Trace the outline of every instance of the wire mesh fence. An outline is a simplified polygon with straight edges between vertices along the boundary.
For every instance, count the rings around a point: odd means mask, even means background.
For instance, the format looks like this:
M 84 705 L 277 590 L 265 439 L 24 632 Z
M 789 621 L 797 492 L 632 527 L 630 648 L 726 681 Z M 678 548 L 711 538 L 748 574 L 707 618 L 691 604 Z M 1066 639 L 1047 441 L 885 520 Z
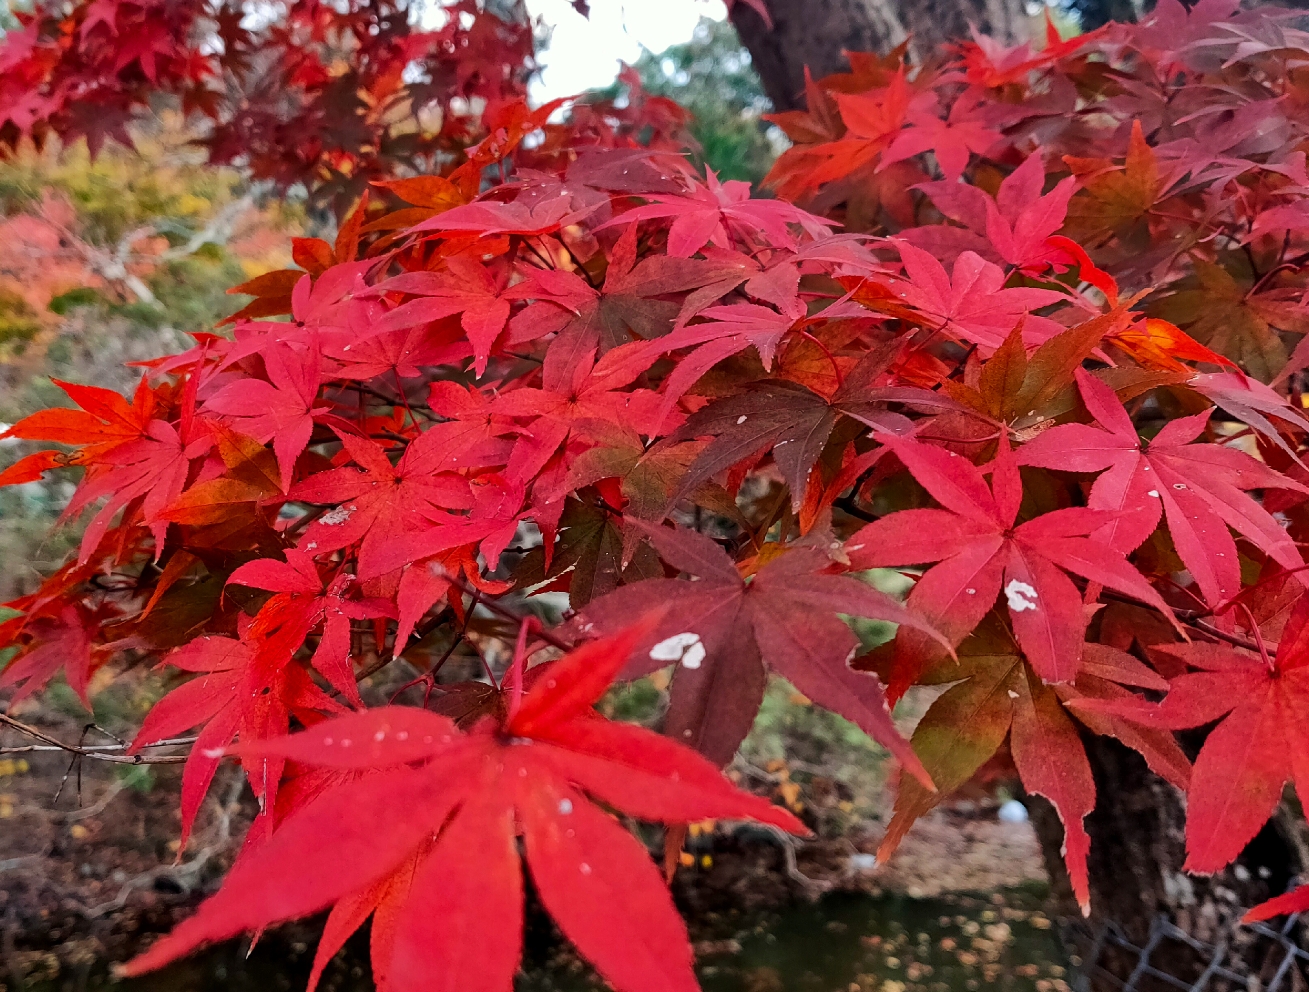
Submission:
M 1225 928 L 1214 943 L 1196 938 L 1162 915 L 1154 919 L 1144 944 L 1133 942 L 1116 923 L 1108 922 L 1092 934 L 1081 928 L 1064 936 L 1068 946 L 1089 947 L 1075 964 L 1073 992 L 1204 992 L 1309 992 L 1309 950 L 1305 949 L 1305 929 L 1309 922 L 1296 913 L 1274 927 L 1264 923 L 1234 924 Z M 1187 962 L 1186 974 L 1177 974 L 1178 961 Z

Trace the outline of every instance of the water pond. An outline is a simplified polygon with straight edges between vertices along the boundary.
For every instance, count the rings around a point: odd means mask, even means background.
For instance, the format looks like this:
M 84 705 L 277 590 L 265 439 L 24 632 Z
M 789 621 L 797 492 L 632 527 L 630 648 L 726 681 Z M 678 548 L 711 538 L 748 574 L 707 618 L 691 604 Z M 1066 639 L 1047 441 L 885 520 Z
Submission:
M 972 992 L 983 989 L 1007 992 L 1068 992 L 1067 962 L 1049 920 L 1040 911 L 1041 893 L 1021 890 L 984 897 L 918 900 L 905 897 L 835 894 L 818 901 L 747 917 L 720 917 L 698 921 L 694 929 L 703 992 Z M 309 929 L 303 943 L 288 935 L 270 936 L 247 957 L 235 942 L 155 975 L 129 982 L 83 980 L 73 992 L 92 989 L 116 992 L 297 992 L 303 988 L 314 953 Z M 546 923 L 529 919 L 527 934 L 527 964 L 515 992 L 587 992 L 606 988 L 591 971 L 554 937 Z M 319 988 L 324 992 L 371 992 L 365 935 L 358 935 L 330 965 Z

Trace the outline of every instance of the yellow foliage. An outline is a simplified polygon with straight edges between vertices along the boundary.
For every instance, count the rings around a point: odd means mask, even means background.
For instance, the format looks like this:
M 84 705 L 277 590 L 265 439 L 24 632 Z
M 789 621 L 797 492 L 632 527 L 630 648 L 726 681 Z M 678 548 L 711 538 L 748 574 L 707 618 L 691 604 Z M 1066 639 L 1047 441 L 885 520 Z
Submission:
M 129 321 L 194 330 L 206 330 L 241 304 L 224 293 L 227 287 L 264 272 L 290 266 L 290 237 L 303 233 L 303 210 L 278 200 L 260 204 L 239 169 L 208 166 L 178 114 L 166 112 L 133 134 L 136 151 L 111 145 L 92 161 L 83 142 L 63 148 L 54 140 L 39 152 L 29 145 L 0 164 L 0 364 L 20 360 L 31 373 L 40 372 L 45 351 L 67 326 L 66 315 L 75 307 L 145 307 L 125 314 Z

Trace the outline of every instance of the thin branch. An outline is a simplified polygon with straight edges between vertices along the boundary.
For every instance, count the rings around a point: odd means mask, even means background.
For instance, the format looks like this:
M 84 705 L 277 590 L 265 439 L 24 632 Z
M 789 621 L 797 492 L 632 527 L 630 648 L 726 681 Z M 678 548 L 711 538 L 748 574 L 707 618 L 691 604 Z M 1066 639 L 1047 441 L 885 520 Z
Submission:
M 459 630 L 449 646 L 435 663 L 424 673 L 407 683 L 395 692 L 391 697 L 391 703 L 403 692 L 409 688 L 420 683 L 426 683 L 427 689 L 423 699 L 425 708 L 435 683 L 436 676 L 464 640 L 479 598 L 475 595 L 472 605 L 465 615 L 465 619 Z M 440 619 L 439 615 L 434 620 Z
M 40 750 L 60 751 L 107 762 L 131 765 L 184 763 L 188 755 L 162 755 L 124 754 L 126 745 L 96 745 L 88 746 L 68 744 L 37 728 L 17 720 L 5 713 L 0 713 L 0 724 L 6 725 L 43 743 L 46 747 L 34 746 L 16 749 L 21 751 Z M 149 746 L 155 747 L 194 742 L 195 738 L 173 739 Z M 12 753 L 10 749 L 4 748 L 0 753 Z
M 853 488 L 850 493 L 835 500 L 832 505 L 852 517 L 867 522 L 875 522 L 880 518 L 856 506 L 854 493 L 858 490 Z
M 1231 644 L 1265 656 L 1267 651 L 1271 650 L 1275 655 L 1278 645 L 1262 645 L 1256 641 L 1227 632 L 1200 618 L 1190 619 L 1178 616 L 1180 621 L 1188 625 L 1192 626 L 1208 635 Z
M 1260 654 L 1260 645 L 1256 641 L 1221 629 L 1206 619 L 1207 614 L 1200 611 L 1174 608 L 1170 610 L 1177 621 L 1214 638 Z M 1103 588 L 1100 593 L 1101 598 L 1150 609 L 1150 605 L 1132 597 Z M 1276 653 L 1277 645 L 1265 645 L 1266 649 Z
M 404 648 L 397 649 L 393 646 L 392 652 L 388 652 L 379 648 L 377 660 L 355 675 L 355 683 L 360 683 L 383 669 L 402 656 Z M 450 612 L 448 607 L 440 611 L 424 624 L 418 626 L 410 636 L 409 643 L 417 644 L 445 621 L 446 614 Z M 339 689 L 331 694 L 337 698 L 343 694 Z
M 526 616 L 507 607 L 493 599 L 484 597 L 477 603 L 503 619 L 509 620 L 517 625 L 522 623 Z M 566 652 L 571 651 L 575 646 L 540 626 L 536 633 L 539 637 L 548 644 Z M 481 595 L 478 591 L 471 589 L 460 580 L 452 576 L 450 580 L 452 585 L 461 592 L 471 596 Z
M 0 755 L 17 754 L 39 752 L 59 752 L 68 753 L 68 745 L 37 745 L 0 746 Z M 131 745 L 125 744 L 114 744 L 112 745 L 79 745 L 79 750 L 89 756 L 95 756 L 90 752 L 123 752 Z M 144 746 L 149 747 L 160 747 L 186 745 L 193 744 L 197 738 L 193 737 L 186 737 L 167 740 Z

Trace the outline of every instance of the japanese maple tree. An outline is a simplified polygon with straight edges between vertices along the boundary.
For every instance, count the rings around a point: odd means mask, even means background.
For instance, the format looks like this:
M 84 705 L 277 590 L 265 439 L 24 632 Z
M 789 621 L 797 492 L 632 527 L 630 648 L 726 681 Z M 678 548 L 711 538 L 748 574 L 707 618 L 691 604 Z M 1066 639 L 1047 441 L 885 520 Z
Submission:
M 14 14 L 20 24 L 0 42 L 0 151 L 24 140 L 86 139 L 93 153 L 108 139 L 130 143 L 130 125 L 164 95 L 202 123 L 200 143 L 215 164 L 239 162 L 256 178 L 270 180 L 282 189 L 304 182 L 316 199 L 343 213 L 370 183 L 420 174 L 449 174 L 478 145 L 492 162 L 540 123 L 521 103 L 533 70 L 534 25 L 521 0 L 442 0 L 432 5 L 405 0 L 354 0 L 348 3 L 300 0 L 255 12 L 238 0 L 80 0 L 72 4 L 39 2 Z M 684 137 L 686 114 L 670 100 L 645 95 L 634 75 L 627 75 L 631 99 L 597 101 L 576 111 L 576 144 L 611 144 L 627 133 L 640 133 L 675 148 Z M 414 212 L 395 219 L 396 226 L 412 225 Z M 412 206 L 411 212 L 432 206 L 430 196 Z
M 689 945 L 650 859 L 609 811 L 664 824 L 675 864 L 680 824 L 706 817 L 755 819 L 801 833 L 793 817 L 731 787 L 723 777 L 774 675 L 884 743 L 905 772 L 881 855 L 888 858 L 912 822 L 1003 755 L 1027 791 L 1053 803 L 1066 835 L 1062 854 L 1079 903 L 1089 910 L 1087 816 L 1102 802 L 1086 749 L 1095 734 L 1119 739 L 1188 797 L 1188 871 L 1220 871 L 1272 815 L 1286 784 L 1307 781 L 1304 544 L 1309 538 L 1309 421 L 1302 401 L 1309 246 L 1307 35 L 1279 12 L 1162 0 L 1150 19 L 1036 47 L 967 41 L 925 64 L 856 55 L 851 73 L 809 82 L 807 110 L 776 115 L 794 142 L 768 178 L 775 200 L 689 169 L 660 130 L 592 112 L 490 100 L 476 123 L 488 137 L 431 174 L 379 179 L 345 219 L 335 242 L 298 240 L 296 269 L 266 274 L 236 289 L 254 298 L 223 330 L 147 365 L 132 401 L 89 386 L 64 385 L 76 408 L 34 412 L 3 436 L 47 443 L 0 473 L 0 485 L 80 470 L 68 517 L 91 513 L 79 556 L 20 601 L 0 637 L 19 648 L 0 680 L 25 697 L 62 674 L 85 699 L 94 673 L 153 658 L 175 681 L 135 738 L 136 749 L 198 729 L 182 782 L 186 830 L 222 760 L 239 760 L 263 805 L 224 889 L 128 970 L 151 969 L 202 944 L 330 908 L 320 964 L 370 915 L 379 987 L 508 990 L 517 964 L 526 866 L 543 904 L 582 953 L 619 989 L 694 988 Z M 594 713 L 607 686 L 672 669 L 663 736 Z M 468 636 L 499 645 L 480 680 L 446 679 L 447 647 Z M 60 38 L 113 38 L 129 4 L 91 3 Z M 888 707 L 916 686 L 944 687 L 906 742 Z M 387 706 L 372 678 L 402 658 L 424 687 Z M 147 77 L 180 57 L 166 47 L 118 54 Z M 884 643 L 858 638 L 847 616 L 896 625 Z M 913 584 L 903 603 L 876 588 L 888 568 Z M 1193 753 L 1172 732 L 1216 723 Z M 190 618 L 187 627 L 150 622 L 165 602 Z M 551 626 L 547 605 L 562 592 L 569 609 Z M 491 852 L 472 869 L 461 848 Z

